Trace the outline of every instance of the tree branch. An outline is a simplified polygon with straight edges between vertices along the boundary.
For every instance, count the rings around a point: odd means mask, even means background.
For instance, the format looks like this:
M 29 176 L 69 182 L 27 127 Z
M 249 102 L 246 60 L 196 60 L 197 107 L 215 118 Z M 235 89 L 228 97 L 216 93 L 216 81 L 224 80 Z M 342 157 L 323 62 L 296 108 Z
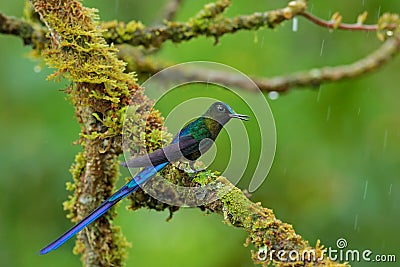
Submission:
M 262 91 L 269 92 L 273 91 L 280 92 L 286 92 L 293 88 L 317 87 L 321 84 L 329 82 L 334 82 L 345 79 L 357 77 L 379 69 L 388 61 L 398 54 L 400 50 L 400 34 L 388 39 L 375 51 L 363 58 L 350 64 L 331 67 L 330 66 L 308 70 L 270 78 L 252 77 L 252 79 Z M 182 82 L 196 80 L 207 80 L 211 79 L 229 87 L 235 87 L 247 90 L 254 90 L 254 87 L 249 88 L 247 81 L 243 80 L 243 76 L 238 76 L 220 71 L 211 70 L 196 68 L 198 69 L 186 69 L 179 72 L 177 71 L 175 75 L 170 77 L 164 77 L 168 83 L 168 79 L 178 80 Z M 127 67 L 129 71 L 134 71 L 146 78 L 169 66 L 147 57 L 140 50 L 127 46 L 119 46 L 119 55 L 124 61 L 128 63 Z
M 169 40 L 175 43 L 179 43 L 200 36 L 210 36 L 214 37 L 217 43 L 219 37 L 223 35 L 241 30 L 255 30 L 265 26 L 272 28 L 284 21 L 290 19 L 304 11 L 306 7 L 306 1 L 302 0 L 291 1 L 288 6 L 281 9 L 247 15 L 238 16 L 234 18 L 226 18 L 220 15 L 231 2 L 227 0 L 221 0 L 213 4 L 206 5 L 203 10 L 187 22 L 166 22 L 165 25 L 154 27 L 145 27 L 143 24 L 133 21 L 127 24 L 120 22 L 112 22 L 104 23 L 103 27 L 106 31 L 104 35 L 108 42 L 116 44 L 129 44 L 134 46 L 155 47 L 161 46 L 165 41 Z
M 289 267 L 300 266 L 350 266 L 347 264 L 340 264 L 332 261 L 325 255 L 326 251 L 318 241 L 315 247 L 310 246 L 308 242 L 295 232 L 292 226 L 277 219 L 272 210 L 262 207 L 260 203 L 253 203 L 244 193 L 225 178 L 209 171 L 198 173 L 195 177 L 191 177 L 186 173 L 171 165 L 163 174 L 170 182 L 186 188 L 190 187 L 211 185 L 213 187 L 208 187 L 202 199 L 210 199 L 218 195 L 218 200 L 200 207 L 201 210 L 218 214 L 223 216 L 224 222 L 229 225 L 244 229 L 248 234 L 246 245 L 253 244 L 256 250 L 252 252 L 252 259 L 255 264 L 260 264 L 263 266 L 270 266 L 271 263 L 276 266 L 285 266 Z M 163 210 L 169 208 L 171 212 L 175 211 L 171 207 L 147 194 L 141 189 L 140 189 L 128 197 L 131 201 L 130 209 L 134 210 L 144 208 L 159 210 Z M 157 191 L 152 191 L 152 195 L 156 193 L 162 195 L 171 196 L 176 204 L 180 201 L 173 196 L 178 198 L 175 187 L 167 187 L 165 182 L 161 182 L 161 187 L 158 179 L 153 179 L 148 182 L 146 186 L 147 190 L 152 190 L 157 187 Z M 300 255 L 298 259 L 289 259 L 288 255 L 281 257 L 278 256 L 278 251 L 285 253 L 292 251 L 296 252 Z M 268 257 L 260 258 L 258 252 L 261 250 L 271 252 Z M 310 258 L 300 256 L 303 255 L 309 255 L 306 253 L 310 253 Z
M 308 12 L 302 12 L 300 15 L 312 22 L 320 26 L 331 29 L 353 30 L 370 31 L 374 31 L 378 30 L 378 25 L 366 25 L 359 22 L 352 24 L 341 23 L 341 18 L 342 17 L 337 16 L 335 17 L 340 18 L 340 20 L 335 20 L 333 19 L 329 21 L 324 20 Z
M 325 255 L 326 251 L 318 241 L 315 247 L 310 246 L 308 242 L 295 232 L 292 225 L 283 222 L 275 218 L 272 210 L 262 207 L 260 203 L 253 203 L 246 197 L 244 193 L 233 185 L 223 177 L 219 177 L 217 181 L 221 184 L 221 191 L 228 193 L 221 197 L 216 201 L 204 207 L 205 209 L 223 216 L 225 222 L 236 227 L 242 228 L 248 233 L 247 244 L 252 243 L 258 251 L 252 251 L 252 258 L 255 263 L 264 266 L 270 266 L 271 260 L 260 258 L 258 252 L 261 248 L 272 253 L 272 263 L 276 266 L 336 266 L 350 266 L 346 263 L 342 264 L 333 262 Z M 294 260 L 284 259 L 278 256 L 278 251 L 284 251 L 288 253 L 295 250 L 300 255 L 307 255 L 308 251 L 316 257 L 300 257 Z
M 48 41 L 45 36 L 46 36 L 46 31 L 44 28 L 37 24 L 34 25 L 21 19 L 9 16 L 5 16 L 4 14 L 0 12 L 0 33 L 18 36 L 23 40 L 24 45 L 30 45 L 34 48 L 42 47 Z
M 230 0 L 220 0 L 215 3 L 211 3 L 206 6 L 192 18 L 185 22 L 178 22 L 166 21 L 164 25 L 151 27 L 147 27 L 139 22 L 132 21 L 127 24 L 115 21 L 102 23 L 104 31 L 103 36 L 109 44 L 119 44 L 126 43 L 134 46 L 155 47 L 160 47 L 165 41 L 170 40 L 175 43 L 189 40 L 195 37 L 204 36 L 211 36 L 215 38 L 216 42 L 220 36 L 242 30 L 256 30 L 262 27 L 267 26 L 271 28 L 304 12 L 306 8 L 306 0 L 297 0 L 289 2 L 288 6 L 284 8 L 265 12 L 259 12 L 249 15 L 244 15 L 231 18 L 226 18 L 221 15 L 230 4 Z M 0 20 L 4 25 L 12 24 L 14 30 L 0 28 L 0 33 L 17 35 L 24 39 L 25 44 L 34 44 L 33 40 L 36 35 L 43 35 L 44 30 L 22 20 L 5 16 L 0 13 L 2 21 Z M 27 29 L 26 34 L 23 29 Z

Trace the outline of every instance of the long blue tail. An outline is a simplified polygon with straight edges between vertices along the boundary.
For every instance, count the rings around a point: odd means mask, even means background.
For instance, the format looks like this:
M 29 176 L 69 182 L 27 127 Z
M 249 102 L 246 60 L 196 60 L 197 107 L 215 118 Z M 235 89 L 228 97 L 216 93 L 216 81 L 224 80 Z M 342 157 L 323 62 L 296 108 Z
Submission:
M 106 200 L 98 207 L 85 218 L 70 229 L 57 239 L 48 245 L 40 251 L 42 255 L 56 249 L 62 245 L 77 233 L 107 212 L 107 211 L 122 199 L 138 189 L 140 185 L 156 174 L 159 171 L 165 167 L 169 163 L 167 162 L 158 165 L 154 167 L 153 166 L 145 168 L 126 184 L 110 197 Z

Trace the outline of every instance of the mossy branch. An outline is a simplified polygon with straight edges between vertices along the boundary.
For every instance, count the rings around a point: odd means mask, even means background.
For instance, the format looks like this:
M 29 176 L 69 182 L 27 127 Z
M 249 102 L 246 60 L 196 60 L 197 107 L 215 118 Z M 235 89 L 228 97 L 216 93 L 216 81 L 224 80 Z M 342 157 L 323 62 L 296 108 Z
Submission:
M 378 70 L 399 53 L 400 49 L 400 34 L 387 39 L 379 48 L 362 58 L 350 64 L 334 66 L 326 66 L 319 68 L 315 68 L 305 71 L 296 72 L 291 74 L 267 78 L 253 76 L 252 79 L 261 91 L 268 92 L 274 91 L 282 93 L 292 89 L 309 88 L 318 88 L 321 84 L 353 78 Z M 177 70 L 173 77 L 165 77 L 166 81 L 169 78 L 183 82 L 194 80 L 207 80 L 211 78 L 228 87 L 234 87 L 246 90 L 254 90 L 254 87 L 248 87 L 249 83 L 243 77 L 222 71 L 219 71 L 197 68 L 195 69 L 185 70 L 185 72 Z M 160 71 L 169 66 L 169 64 L 163 63 L 158 60 L 153 60 L 151 56 L 147 56 L 141 51 L 132 46 L 119 46 L 119 55 L 124 61 L 128 63 L 127 68 L 130 71 L 134 71 L 138 74 L 138 78 L 144 77 L 144 79 Z
M 165 21 L 164 25 L 153 27 L 148 27 L 135 21 L 132 21 L 126 24 L 118 21 L 104 23 L 103 26 L 107 31 L 104 35 L 107 40 L 115 44 L 129 44 L 134 46 L 155 47 L 160 47 L 165 41 L 169 40 L 175 43 L 179 43 L 200 36 L 214 37 L 217 44 L 218 38 L 226 34 L 234 33 L 240 30 L 256 30 L 262 27 L 274 28 L 284 21 L 291 19 L 305 10 L 306 6 L 306 1 L 302 0 L 291 1 L 285 8 L 263 12 L 257 12 L 250 15 L 242 15 L 232 18 L 227 18 L 221 15 L 230 4 L 230 0 L 220 0 L 215 3 L 207 5 L 195 16 L 187 22 L 177 22 Z
M 325 254 L 326 252 L 324 248 L 318 241 L 315 247 L 310 246 L 308 242 L 295 232 L 292 226 L 277 219 L 272 210 L 265 208 L 259 203 L 254 203 L 240 190 L 223 177 L 219 177 L 217 180 L 222 186 L 221 192 L 228 192 L 221 197 L 216 201 L 204 207 L 207 210 L 222 215 L 226 223 L 233 226 L 243 228 L 248 234 L 246 245 L 252 243 L 255 247 L 257 251 L 252 251 L 252 258 L 254 263 L 269 267 L 272 262 L 275 266 L 342 266 L 350 266 L 346 263 L 342 264 L 331 261 Z M 294 250 L 301 255 L 306 255 L 295 260 L 284 260 L 285 257 L 289 258 L 287 254 L 283 257 L 278 257 L 278 251 L 283 251 L 287 253 Z M 265 259 L 258 253 L 261 249 L 270 252 L 275 252 L 270 256 Z M 308 252 L 311 252 L 314 256 L 307 257 Z
M 212 183 L 214 190 L 207 191 L 203 197 L 206 199 L 211 198 L 216 194 L 218 199 L 204 206 L 200 206 L 201 210 L 218 214 L 222 216 L 226 224 L 236 227 L 241 228 L 247 232 L 248 236 L 246 242 L 246 246 L 250 244 L 254 245 L 256 251 L 252 251 L 252 259 L 255 264 L 266 266 L 270 266 L 271 262 L 274 266 L 283 266 L 287 267 L 302 266 L 334 266 L 341 267 L 350 266 L 346 263 L 338 263 L 330 260 L 327 256 L 325 249 L 318 240 L 314 247 L 296 233 L 292 226 L 277 219 L 271 209 L 265 208 L 259 203 L 252 202 L 245 193 L 233 185 L 230 181 L 214 172 L 209 171 L 198 173 L 195 177 L 191 177 L 186 173 L 171 165 L 164 173 L 164 177 L 173 183 L 185 187 L 204 186 Z M 140 189 L 128 197 L 131 201 L 130 209 L 134 210 L 144 208 L 159 210 L 169 209 L 171 214 L 179 208 L 169 206 L 145 193 Z M 153 190 L 150 188 L 157 188 L 157 193 L 168 196 L 176 196 L 176 188 L 165 185 L 165 182 L 157 180 L 150 180 L 146 190 Z M 279 253 L 289 253 L 292 251 L 298 252 L 299 257 L 290 259 L 287 254 L 279 256 Z M 259 250 L 271 252 L 267 257 L 260 257 Z M 175 202 L 180 199 L 174 199 Z

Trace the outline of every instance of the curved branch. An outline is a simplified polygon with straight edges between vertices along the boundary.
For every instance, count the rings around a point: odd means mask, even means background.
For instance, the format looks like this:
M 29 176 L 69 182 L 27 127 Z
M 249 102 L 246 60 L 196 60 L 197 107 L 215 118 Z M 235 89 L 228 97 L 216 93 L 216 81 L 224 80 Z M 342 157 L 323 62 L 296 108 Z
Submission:
M 266 91 L 273 91 L 284 92 L 294 87 L 309 87 L 311 86 L 316 87 L 323 83 L 339 81 L 339 80 L 357 77 L 376 70 L 383 66 L 388 61 L 400 52 L 400 35 L 398 35 L 385 41 L 378 49 L 364 58 L 350 64 L 331 67 L 323 67 L 319 69 L 313 69 L 308 71 L 300 72 L 285 76 L 279 76 L 268 79 L 263 78 L 254 80 L 261 90 Z
M 285 92 L 296 87 L 317 87 L 321 84 L 325 83 L 338 81 L 343 79 L 354 78 L 368 73 L 377 70 L 400 52 L 400 34 L 388 39 L 375 51 L 363 58 L 350 64 L 331 67 L 316 68 L 306 71 L 297 72 L 292 74 L 273 77 L 272 78 L 252 77 L 252 79 L 262 91 L 268 92 L 272 91 L 281 92 Z M 236 87 L 246 90 L 253 90 L 254 87 L 248 88 L 248 82 L 241 77 L 221 71 L 202 69 L 197 68 L 178 72 L 172 77 L 164 77 L 166 80 L 169 79 L 184 81 L 201 80 L 209 80 L 209 77 L 223 85 Z M 131 71 L 136 71 L 139 75 L 142 74 L 145 78 L 160 71 L 168 66 L 145 56 L 138 50 L 128 46 L 120 46 L 119 56 L 128 64 L 127 68 Z

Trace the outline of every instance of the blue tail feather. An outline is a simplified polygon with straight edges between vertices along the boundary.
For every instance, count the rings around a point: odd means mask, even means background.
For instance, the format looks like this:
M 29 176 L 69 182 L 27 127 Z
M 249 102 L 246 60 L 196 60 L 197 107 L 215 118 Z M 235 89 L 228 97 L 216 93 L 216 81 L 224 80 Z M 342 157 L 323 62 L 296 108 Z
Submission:
M 122 199 L 138 189 L 140 185 L 156 174 L 159 170 L 163 169 L 168 163 L 168 162 L 157 165 L 158 166 L 153 167 L 153 166 L 145 168 L 126 184 L 106 200 L 98 207 L 85 218 L 70 229 L 57 239 L 48 245 L 40 251 L 42 255 L 56 249 L 62 245 L 77 233 L 97 219 L 103 215 L 112 207 Z
M 42 255 L 56 249 L 62 245 L 77 233 L 108 211 L 111 207 L 115 205 L 118 201 L 115 201 L 111 202 L 105 201 L 100 206 L 84 219 L 80 222 L 74 226 L 61 236 L 57 239 L 41 250 L 40 253 Z

